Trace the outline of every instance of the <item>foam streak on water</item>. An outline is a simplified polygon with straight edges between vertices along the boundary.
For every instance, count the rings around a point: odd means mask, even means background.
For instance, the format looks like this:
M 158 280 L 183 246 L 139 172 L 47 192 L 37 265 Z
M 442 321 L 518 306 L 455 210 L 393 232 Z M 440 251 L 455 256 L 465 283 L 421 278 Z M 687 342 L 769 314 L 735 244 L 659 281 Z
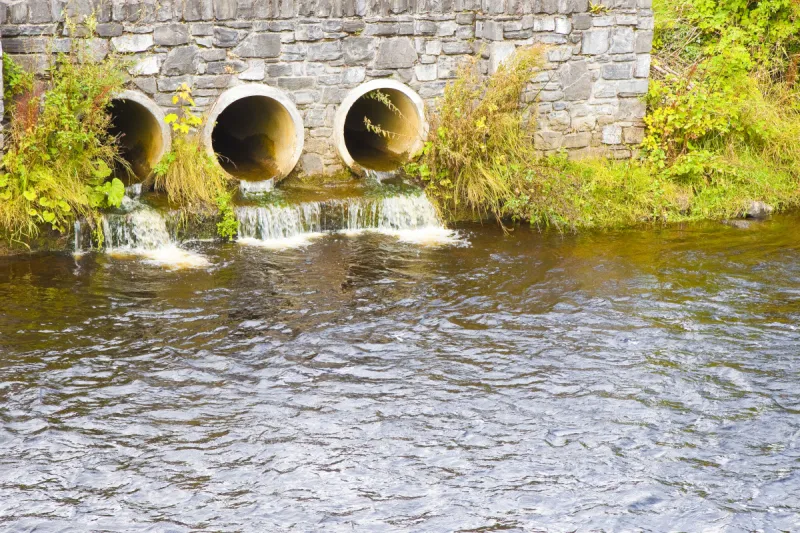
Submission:
M 450 244 L 458 242 L 455 232 L 445 228 L 439 219 L 434 207 L 424 195 L 409 195 L 378 199 L 357 198 L 324 202 L 309 202 L 287 206 L 243 207 L 238 210 L 240 243 L 275 248 L 303 246 L 316 237 L 325 233 L 338 232 L 353 234 L 369 231 L 392 235 L 401 240 L 421 244 Z
M 103 217 L 102 224 L 105 240 L 106 253 L 117 256 L 133 256 L 142 257 L 150 263 L 171 268 L 194 268 L 207 266 L 208 262 L 203 256 L 180 248 L 171 236 L 164 218 L 159 212 L 138 202 L 133 201 L 132 211 L 121 214 L 110 214 Z

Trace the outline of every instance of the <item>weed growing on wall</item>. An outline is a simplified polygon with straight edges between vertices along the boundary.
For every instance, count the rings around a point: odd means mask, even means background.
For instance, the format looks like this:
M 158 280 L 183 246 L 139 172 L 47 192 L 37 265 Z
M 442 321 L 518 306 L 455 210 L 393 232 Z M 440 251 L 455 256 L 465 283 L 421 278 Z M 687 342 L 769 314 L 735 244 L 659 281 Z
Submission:
M 444 213 L 451 218 L 461 216 L 465 211 L 482 217 L 488 214 L 500 218 L 504 217 L 507 203 L 521 186 L 539 179 L 534 169 L 537 165 L 531 134 L 532 129 L 525 124 L 519 106 L 522 93 L 535 72 L 543 63 L 542 50 L 539 46 L 522 49 L 487 80 L 481 76 L 477 57 L 460 66 L 456 80 L 447 87 L 431 120 L 432 139 L 426 143 L 421 159 L 406 169 L 426 183 L 428 193 Z
M 154 169 L 154 186 L 157 191 L 166 193 L 168 200 L 182 210 L 185 214 L 202 215 L 217 210 L 223 219 L 223 224 L 220 228 L 220 235 L 229 239 L 233 237 L 231 217 L 235 220 L 232 208 L 230 208 L 229 177 L 206 151 L 199 134 L 203 121 L 201 117 L 192 112 L 194 104 L 190 87 L 184 83 L 173 96 L 173 103 L 178 109 L 176 113 L 169 114 L 165 120 L 172 128 L 175 135 L 173 141 L 171 150 Z
M 10 239 L 20 241 L 36 236 L 43 225 L 64 234 L 77 216 L 92 223 L 98 219 L 100 210 L 120 205 L 124 192 L 124 185 L 117 179 L 110 180 L 113 166 L 121 161 L 115 139 L 108 134 L 110 119 L 109 108 L 113 95 L 122 88 L 125 78 L 122 62 L 113 55 L 100 62 L 95 59 L 90 46 L 90 37 L 73 37 L 70 52 L 56 55 L 47 72 L 47 80 L 35 80 L 7 57 L 4 65 L 8 86 L 6 90 L 9 97 L 9 133 L 0 176 L 0 226 Z M 70 35 L 93 34 L 95 21 L 90 17 L 82 27 L 68 21 Z

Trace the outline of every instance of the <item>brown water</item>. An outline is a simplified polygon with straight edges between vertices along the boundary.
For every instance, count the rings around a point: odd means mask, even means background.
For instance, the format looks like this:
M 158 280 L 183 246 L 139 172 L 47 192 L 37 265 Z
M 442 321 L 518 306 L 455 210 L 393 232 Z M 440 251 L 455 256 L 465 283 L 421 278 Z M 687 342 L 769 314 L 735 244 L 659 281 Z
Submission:
M 92 254 L 76 259 L 66 254 L 0 260 L 0 529 L 11 531 L 423 531 L 798 531 L 800 521 L 800 217 L 787 217 L 743 229 L 714 224 L 669 229 L 572 236 L 542 235 L 522 229 L 507 237 L 493 227 L 462 228 L 470 247 L 421 247 L 378 235 L 325 237 L 302 249 L 278 251 L 234 245 L 194 244 L 211 263 L 203 269 L 170 271 L 135 260 Z

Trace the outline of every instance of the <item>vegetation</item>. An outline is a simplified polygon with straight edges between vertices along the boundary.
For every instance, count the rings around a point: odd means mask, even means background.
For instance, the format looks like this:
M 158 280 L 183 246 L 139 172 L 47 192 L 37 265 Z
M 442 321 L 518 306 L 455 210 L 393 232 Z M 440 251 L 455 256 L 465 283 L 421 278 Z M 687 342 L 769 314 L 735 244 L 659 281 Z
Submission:
M 520 97 L 533 71 L 540 65 L 541 50 L 534 47 L 521 52 L 488 80 L 480 78 L 476 61 L 462 66 L 457 80 L 448 86 L 436 110 L 431 137 L 420 157 L 407 169 L 425 184 L 428 193 L 446 217 L 454 219 L 491 215 L 500 220 L 525 220 L 536 226 L 565 229 L 606 228 L 653 222 L 672 222 L 705 218 L 718 219 L 742 216 L 754 201 L 766 202 L 778 210 L 800 206 L 800 107 L 796 85 L 797 69 L 800 58 L 800 4 L 792 0 L 768 0 L 755 3 L 732 0 L 657 0 L 654 4 L 657 20 L 654 78 L 648 96 L 647 133 L 638 158 L 623 162 L 596 160 L 569 162 L 564 155 L 542 159 L 536 156 L 532 136 L 533 124 L 525 121 L 527 110 L 519 106 Z
M 168 115 L 165 120 L 173 127 L 174 137 L 171 150 L 153 170 L 155 191 L 165 192 L 170 203 L 179 207 L 186 217 L 208 214 L 216 209 L 221 219 L 218 225 L 218 234 L 229 241 L 236 235 L 237 223 L 231 201 L 229 177 L 211 156 L 206 151 L 199 133 L 204 120 L 191 111 L 195 104 L 188 84 L 182 84 L 173 96 L 173 102 L 178 108 L 178 112 Z
M 173 96 L 173 103 L 178 106 L 178 112 L 166 116 L 166 122 L 172 126 L 174 135 L 172 149 L 154 169 L 154 186 L 156 190 L 166 194 L 170 202 L 187 212 L 206 212 L 217 206 L 217 198 L 227 192 L 228 176 L 205 150 L 198 130 L 202 123 L 202 119 L 191 111 L 194 104 L 190 88 L 184 83 Z
M 125 188 L 119 179 L 109 179 L 116 164 L 121 162 L 117 145 L 108 132 L 110 121 L 109 108 L 113 94 L 123 86 L 124 70 L 119 58 L 113 55 L 102 61 L 96 60 L 91 50 L 89 37 L 74 37 L 70 53 L 58 53 L 47 72 L 47 80 L 38 80 L 26 73 L 8 57 L 4 57 L 5 94 L 8 98 L 10 126 L 0 177 L 0 227 L 10 240 L 20 242 L 35 237 L 42 226 L 64 233 L 76 217 L 86 218 L 91 224 L 97 220 L 101 209 L 120 205 Z M 70 22 L 68 29 L 72 35 L 93 35 L 95 20 L 90 17 L 82 28 Z

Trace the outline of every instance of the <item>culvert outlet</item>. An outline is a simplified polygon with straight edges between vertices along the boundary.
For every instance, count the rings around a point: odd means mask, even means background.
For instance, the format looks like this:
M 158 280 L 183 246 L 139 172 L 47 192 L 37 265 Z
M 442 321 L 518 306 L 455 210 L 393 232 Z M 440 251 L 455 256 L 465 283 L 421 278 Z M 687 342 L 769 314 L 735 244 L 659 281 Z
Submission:
M 294 104 L 282 91 L 263 85 L 244 85 L 227 90 L 219 97 L 210 114 L 204 133 L 204 141 L 209 154 L 215 157 L 223 169 L 246 184 L 264 183 L 287 176 L 296 166 L 303 150 L 304 132 L 302 119 Z
M 374 80 L 358 87 L 347 96 L 338 110 L 335 120 L 336 147 L 344 163 L 353 170 L 363 169 L 381 172 L 397 170 L 409 157 L 422 148 L 427 132 L 424 102 L 418 94 L 404 84 L 391 80 Z
M 165 115 L 158 105 L 145 95 L 135 91 L 124 91 L 113 98 L 110 110 L 111 118 L 110 133 L 118 138 L 121 155 L 130 166 L 133 176 L 131 176 L 121 168 L 116 169 L 117 176 L 130 184 L 140 182 L 147 178 L 154 167 L 171 148 L 171 131 L 165 120 Z

